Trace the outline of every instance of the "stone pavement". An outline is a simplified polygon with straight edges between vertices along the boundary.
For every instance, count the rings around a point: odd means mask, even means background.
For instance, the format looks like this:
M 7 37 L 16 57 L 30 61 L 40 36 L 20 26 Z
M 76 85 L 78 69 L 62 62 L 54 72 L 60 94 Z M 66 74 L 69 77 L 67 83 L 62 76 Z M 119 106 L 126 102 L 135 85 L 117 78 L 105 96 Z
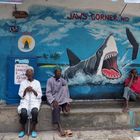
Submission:
M 59 137 L 58 133 L 55 131 L 48 131 L 38 132 L 38 136 L 37 138 L 33 138 L 25 136 L 24 138 L 18 138 L 17 133 L 0 133 L 0 140 L 140 140 L 140 131 L 134 131 L 129 129 L 125 130 L 118 129 L 116 130 L 103 130 L 81 131 L 73 131 L 73 137 L 67 137 L 63 138 Z

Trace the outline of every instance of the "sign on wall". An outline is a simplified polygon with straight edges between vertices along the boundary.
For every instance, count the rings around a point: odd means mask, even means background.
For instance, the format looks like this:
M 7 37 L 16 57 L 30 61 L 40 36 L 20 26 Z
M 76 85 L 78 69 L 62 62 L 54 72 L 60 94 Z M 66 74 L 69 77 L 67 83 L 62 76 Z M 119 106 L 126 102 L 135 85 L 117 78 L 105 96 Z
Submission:
M 28 64 L 15 64 L 15 68 L 14 81 L 15 84 L 20 84 L 25 78 L 26 80 L 26 75 L 25 75 L 27 67 L 28 67 Z
M 29 52 L 33 50 L 35 46 L 35 41 L 33 37 L 29 35 L 24 35 L 20 37 L 18 41 L 18 47 L 20 51 L 25 52 Z

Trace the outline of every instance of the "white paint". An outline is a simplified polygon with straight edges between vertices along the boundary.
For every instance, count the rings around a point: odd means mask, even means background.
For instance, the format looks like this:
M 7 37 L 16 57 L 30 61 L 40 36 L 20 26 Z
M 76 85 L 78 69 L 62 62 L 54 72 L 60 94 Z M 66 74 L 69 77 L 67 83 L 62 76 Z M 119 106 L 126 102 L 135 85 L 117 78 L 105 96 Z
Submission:
M 125 3 L 140 3 L 140 0 L 124 0 Z
M 103 54 L 101 58 L 99 66 L 97 71 L 97 75 L 102 75 L 102 70 L 103 62 L 105 58 L 105 57 L 108 53 L 109 55 L 107 56 L 108 58 L 112 56 L 108 56 L 112 54 L 110 53 L 116 53 L 116 56 L 118 54 L 117 45 L 116 47 L 116 42 L 113 36 L 111 35 L 108 40 L 106 46 L 107 47 L 103 50 Z

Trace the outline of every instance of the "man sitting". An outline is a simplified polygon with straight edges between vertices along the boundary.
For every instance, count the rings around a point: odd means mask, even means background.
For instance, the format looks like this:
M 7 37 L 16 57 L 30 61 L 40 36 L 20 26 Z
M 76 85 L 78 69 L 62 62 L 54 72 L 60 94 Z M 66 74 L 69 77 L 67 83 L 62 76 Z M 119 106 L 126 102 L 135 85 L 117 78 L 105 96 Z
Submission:
M 26 71 L 26 73 L 27 79 L 21 82 L 18 95 L 21 97 L 20 104 L 18 107 L 18 112 L 20 117 L 21 129 L 19 133 L 19 137 L 23 137 L 25 134 L 25 125 L 27 121 L 28 117 L 32 116 L 32 132 L 31 134 L 33 138 L 37 137 L 36 129 L 36 125 L 38 121 L 37 120 L 38 116 L 38 112 L 40 108 L 42 93 L 40 83 L 39 81 L 34 79 L 33 77 L 34 75 L 34 71 L 33 67 L 29 66 Z
M 63 130 L 61 126 L 60 118 L 60 114 L 61 110 L 66 114 L 67 113 L 69 113 L 70 109 L 70 104 L 71 100 L 69 96 L 69 93 L 67 83 L 61 76 L 61 70 L 60 68 L 56 68 L 54 72 L 54 76 L 48 79 L 46 89 L 46 94 L 48 102 L 51 104 L 52 110 L 52 122 L 53 124 L 57 124 L 58 126 L 58 130 L 60 134 L 60 136 L 65 136 L 65 132 Z
M 139 99 L 140 95 L 140 77 L 139 77 L 136 69 L 132 69 L 129 74 L 129 76 L 125 81 L 125 85 L 124 92 L 123 96 L 125 100 L 124 103 L 124 105 L 123 112 L 127 112 L 129 108 L 128 107 L 128 103 L 130 98 L 134 100 L 136 100 L 137 96 Z

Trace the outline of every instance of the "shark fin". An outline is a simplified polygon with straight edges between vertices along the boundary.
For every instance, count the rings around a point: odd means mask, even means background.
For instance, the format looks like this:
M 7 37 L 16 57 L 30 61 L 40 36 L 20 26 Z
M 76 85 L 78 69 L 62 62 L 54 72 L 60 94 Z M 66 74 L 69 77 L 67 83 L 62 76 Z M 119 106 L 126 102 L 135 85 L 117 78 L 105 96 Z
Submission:
M 67 48 L 67 53 L 69 60 L 70 67 L 71 66 L 73 66 L 77 64 L 81 61 L 71 50 Z
M 129 41 L 133 47 L 132 58 L 132 60 L 136 59 L 137 57 L 139 46 L 139 45 L 135 38 L 129 29 L 130 28 L 126 28 L 126 31 L 127 37 Z

